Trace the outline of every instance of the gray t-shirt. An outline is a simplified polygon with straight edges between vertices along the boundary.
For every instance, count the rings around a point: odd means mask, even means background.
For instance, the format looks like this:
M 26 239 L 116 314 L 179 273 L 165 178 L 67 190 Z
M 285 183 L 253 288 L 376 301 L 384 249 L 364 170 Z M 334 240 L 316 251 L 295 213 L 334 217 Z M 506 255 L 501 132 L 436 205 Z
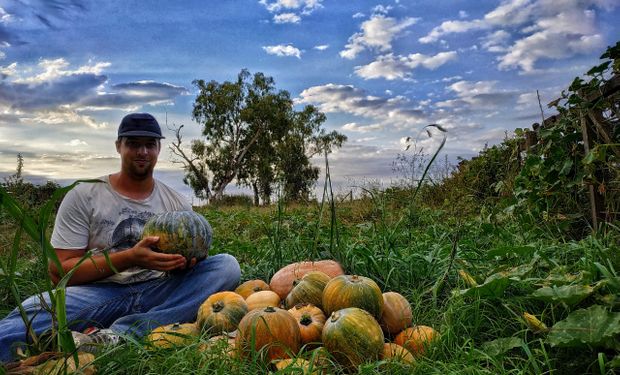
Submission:
M 152 194 L 148 198 L 141 200 L 131 199 L 120 194 L 111 187 L 108 176 L 98 178 L 104 182 L 81 183 L 69 192 L 62 201 L 56 217 L 54 228 L 51 239 L 52 247 L 60 249 L 93 250 L 93 254 L 100 254 L 104 250 L 115 252 L 125 250 L 134 246 L 140 239 L 143 227 L 146 221 L 155 214 L 168 211 L 191 210 L 191 206 L 183 197 L 160 181 L 156 180 Z M 136 267 L 132 267 L 128 269 L 101 280 L 99 282 L 133 283 L 161 277 L 163 272 Z

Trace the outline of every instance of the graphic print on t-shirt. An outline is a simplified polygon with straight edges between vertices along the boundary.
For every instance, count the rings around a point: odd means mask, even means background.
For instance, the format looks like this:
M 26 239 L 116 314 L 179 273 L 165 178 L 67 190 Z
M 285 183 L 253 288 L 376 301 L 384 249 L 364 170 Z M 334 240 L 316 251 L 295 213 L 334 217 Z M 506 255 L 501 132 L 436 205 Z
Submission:
M 131 248 L 140 241 L 144 225 L 149 218 L 154 215 L 152 212 L 144 211 L 137 211 L 133 209 L 124 207 L 119 214 L 119 217 L 127 217 L 118 223 L 112 232 L 108 245 L 110 252 L 115 252 Z
M 110 252 L 114 252 L 131 248 L 141 239 L 141 235 L 146 221 L 136 217 L 130 217 L 120 222 L 113 231 L 110 248 Z

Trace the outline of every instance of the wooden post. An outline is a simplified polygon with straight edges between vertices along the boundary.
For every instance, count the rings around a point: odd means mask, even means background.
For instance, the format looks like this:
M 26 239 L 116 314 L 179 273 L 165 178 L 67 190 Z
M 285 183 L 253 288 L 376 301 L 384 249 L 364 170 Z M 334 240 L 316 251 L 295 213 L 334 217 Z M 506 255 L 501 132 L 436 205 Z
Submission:
M 596 232 L 599 227 L 598 223 L 600 218 L 603 211 L 602 207 L 603 207 L 601 196 L 598 193 L 592 183 L 588 183 L 588 193 L 590 202 L 593 231 Z M 582 135 L 584 146 L 586 156 L 590 151 L 591 146 L 590 135 L 590 131 L 588 125 L 588 120 L 586 115 L 580 109 L 580 115 Z

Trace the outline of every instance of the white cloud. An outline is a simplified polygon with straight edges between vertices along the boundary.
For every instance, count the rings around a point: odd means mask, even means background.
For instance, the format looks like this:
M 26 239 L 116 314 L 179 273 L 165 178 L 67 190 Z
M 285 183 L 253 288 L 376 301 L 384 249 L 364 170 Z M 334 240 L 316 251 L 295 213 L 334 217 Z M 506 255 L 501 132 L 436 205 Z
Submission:
M 448 52 L 442 52 L 432 56 L 417 53 L 406 56 L 396 56 L 389 54 L 378 57 L 375 61 L 367 65 L 355 67 L 355 71 L 357 75 L 365 79 L 370 79 L 383 78 L 388 80 L 403 79 L 408 79 L 411 75 L 411 71 L 421 66 L 427 69 L 433 70 L 450 61 L 457 59 L 457 53 L 453 51 Z
M 548 17 L 540 18 L 528 29 L 532 34 L 517 41 L 512 45 L 507 53 L 499 58 L 499 69 L 507 69 L 517 67 L 527 73 L 535 71 L 535 63 L 541 59 L 562 59 L 578 54 L 589 53 L 600 49 L 604 44 L 604 40 L 601 34 L 596 33 L 595 20 L 595 13 L 591 11 L 585 11 L 573 9 Z
M 387 17 L 381 14 L 373 14 L 369 20 L 364 21 L 360 27 L 361 32 L 356 33 L 350 37 L 344 50 L 340 51 L 340 56 L 347 59 L 353 59 L 360 53 L 367 49 L 374 50 L 381 52 L 386 52 L 391 50 L 391 43 L 402 32 L 410 26 L 416 23 L 419 19 L 409 17 L 401 20 L 397 20 L 391 17 Z
M 356 19 L 354 18 L 361 18 L 365 17 L 365 14 L 360 12 L 355 13 L 352 17 L 352 18 Z
M 312 14 L 314 11 L 323 7 L 322 0 L 275 0 L 277 1 L 260 0 L 259 3 L 265 7 L 270 13 L 275 13 L 274 18 L 274 23 L 299 23 L 301 20 L 301 16 L 306 16 Z
M 482 43 L 482 47 L 486 50 L 490 52 L 504 52 L 508 50 L 507 44 L 510 38 L 510 33 L 504 30 L 497 30 L 487 35 L 481 39 Z
M 451 20 L 449 21 L 444 21 L 440 26 L 436 27 L 427 35 L 423 37 L 418 39 L 420 43 L 426 44 L 438 41 L 443 36 L 447 34 L 454 33 L 460 33 L 472 30 L 480 29 L 484 29 L 489 27 L 487 24 L 480 20 L 467 21 Z
M 379 5 L 378 5 L 373 8 L 372 7 L 372 12 L 376 14 L 387 14 L 391 9 L 392 11 L 393 7 L 388 5 L 389 6 Z
M 321 51 L 325 50 L 329 48 L 329 45 L 317 45 L 312 48 L 320 51 Z
M 459 13 L 459 18 L 466 18 L 468 17 L 468 13 L 466 11 L 462 10 L 460 10 Z
M 283 13 L 274 16 L 274 23 L 278 24 L 289 23 L 298 23 L 301 21 L 301 17 L 294 13 Z
M 301 104 L 316 104 L 321 111 L 328 113 L 345 113 L 379 121 L 380 125 L 402 128 L 415 126 L 426 121 L 427 116 L 423 111 L 416 109 L 409 99 L 399 96 L 388 98 L 369 95 L 363 90 L 350 85 L 330 84 L 315 86 L 303 90 L 295 102 Z
M 82 140 L 78 139 L 73 139 L 66 144 L 71 147 L 86 146 L 88 145 L 88 143 Z
M 496 88 L 498 81 L 479 81 L 475 82 L 467 81 L 459 81 L 448 86 L 448 90 L 454 93 L 457 98 L 438 102 L 434 104 L 440 108 L 451 108 L 458 111 L 462 111 L 474 109 L 483 109 L 496 108 L 502 105 L 507 105 L 513 103 L 518 94 L 514 92 L 506 90 L 500 90 Z
M 52 125 L 80 124 L 95 128 L 105 127 L 105 123 L 98 122 L 91 117 L 83 114 L 85 109 L 137 109 L 143 105 L 170 103 L 176 96 L 188 94 L 187 88 L 151 81 L 138 81 L 108 86 L 108 77 L 102 74 L 104 69 L 110 66 L 110 63 L 89 61 L 87 64 L 73 68 L 65 59 L 43 59 L 35 66 L 19 66 L 15 63 L 0 69 L 3 78 L 0 82 L 0 112 L 21 122 L 27 120 L 33 123 Z
M 342 126 L 341 129 L 343 130 L 360 133 L 365 133 L 375 131 L 379 131 L 383 130 L 385 126 L 384 124 L 380 124 L 362 125 L 352 122 L 353 123 L 348 123 Z
M 297 48 L 291 45 L 275 45 L 273 46 L 263 46 L 262 48 L 269 54 L 279 56 L 293 56 L 299 59 L 301 58 L 301 51 Z
M 537 73 L 535 65 L 540 60 L 548 59 L 557 60 L 580 54 L 590 53 L 603 47 L 605 42 L 601 30 L 597 27 L 596 20 L 597 11 L 602 10 L 609 11 L 620 4 L 617 0 L 567 0 L 563 1 L 545 0 L 504 0 L 500 5 L 479 19 L 469 21 L 449 20 L 434 28 L 425 36 L 418 40 L 422 43 L 429 43 L 438 41 L 447 34 L 468 32 L 475 30 L 493 30 L 482 39 L 484 48 L 488 51 L 500 54 L 498 67 L 503 70 L 516 68 L 526 73 Z

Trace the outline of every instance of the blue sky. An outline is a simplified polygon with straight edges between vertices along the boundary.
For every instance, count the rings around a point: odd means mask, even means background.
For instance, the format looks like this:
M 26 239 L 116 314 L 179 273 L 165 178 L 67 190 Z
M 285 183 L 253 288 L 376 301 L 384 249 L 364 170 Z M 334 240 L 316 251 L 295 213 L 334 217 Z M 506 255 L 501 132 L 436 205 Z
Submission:
M 332 176 L 342 188 L 368 180 L 388 182 L 395 178 L 391 163 L 404 149 L 406 136 L 417 137 L 425 124 L 438 123 L 449 131 L 444 151 L 451 160 L 475 155 L 485 144 L 496 144 L 517 127 L 527 127 L 541 118 L 536 93 L 538 89 L 543 105 L 559 96 L 572 80 L 597 64 L 606 47 L 620 41 L 620 0 L 391 1 L 268 0 L 202 1 L 154 1 L 0 0 L 0 176 L 15 172 L 17 152 L 25 156 L 24 172 L 30 179 L 53 179 L 62 182 L 116 172 L 120 162 L 113 146 L 117 124 L 126 112 L 148 111 L 170 126 L 184 124 L 184 142 L 199 136 L 200 128 L 190 117 L 196 91 L 192 80 L 233 80 L 242 68 L 274 77 L 277 88 L 289 91 L 298 105 L 315 104 L 327 115 L 326 128 L 344 133 L 350 140 L 329 158 Z M 189 196 L 190 190 L 182 184 L 182 171 L 164 145 L 156 175 Z M 416 145 L 432 153 L 438 138 L 421 137 Z M 171 141 L 172 131 L 165 129 L 167 142 Z

